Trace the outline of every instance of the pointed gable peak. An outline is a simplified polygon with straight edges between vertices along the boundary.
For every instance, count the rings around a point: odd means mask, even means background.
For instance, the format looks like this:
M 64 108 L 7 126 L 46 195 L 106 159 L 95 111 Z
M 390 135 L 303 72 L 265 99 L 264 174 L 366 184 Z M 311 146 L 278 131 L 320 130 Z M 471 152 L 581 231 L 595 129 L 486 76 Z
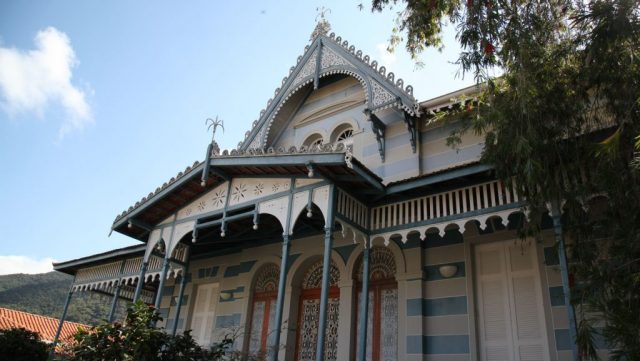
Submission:
M 362 84 L 366 98 L 365 103 L 368 110 L 373 114 L 388 108 L 397 108 L 407 113 L 411 116 L 420 116 L 419 104 L 413 95 L 413 88 L 410 84 L 405 86 L 403 79 L 396 79 L 394 72 L 388 72 L 385 66 L 379 66 L 377 61 L 373 60 L 341 37 L 332 32 L 327 35 L 331 28 L 329 23 L 324 17 L 325 10 L 320 15 L 310 39 L 311 43 L 305 46 L 304 53 L 298 57 L 296 65 L 291 67 L 288 75 L 283 78 L 281 86 L 275 90 L 274 97 L 268 100 L 266 108 L 261 111 L 258 119 L 253 122 L 252 129 L 245 133 L 245 139 L 238 144 L 238 149 L 244 150 L 248 149 L 265 148 L 274 120 L 284 105 L 301 89 L 311 84 L 315 90 L 318 86 L 320 78 L 335 74 L 344 74 L 355 78 Z
M 318 36 L 322 35 L 327 36 L 327 35 L 331 29 L 330 23 L 324 18 L 323 14 L 320 19 L 317 23 L 310 37 L 310 41 L 313 42 Z

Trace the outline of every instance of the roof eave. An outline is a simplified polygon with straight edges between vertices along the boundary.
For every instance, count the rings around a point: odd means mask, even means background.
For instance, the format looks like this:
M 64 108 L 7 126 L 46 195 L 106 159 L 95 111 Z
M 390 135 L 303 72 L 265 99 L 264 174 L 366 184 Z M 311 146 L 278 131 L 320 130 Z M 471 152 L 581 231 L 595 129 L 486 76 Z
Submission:
M 72 275 L 74 275 L 79 266 L 86 266 L 103 263 L 110 261 L 120 260 L 126 258 L 139 254 L 144 254 L 147 245 L 142 244 L 140 245 L 135 245 L 117 249 L 68 261 L 53 263 L 53 270 Z
M 119 228 L 128 224 L 129 220 L 133 218 L 140 213 L 157 202 L 158 202 L 178 188 L 184 185 L 195 177 L 201 175 L 204 163 L 200 163 L 168 186 L 141 203 L 132 210 L 120 216 L 114 222 L 111 229 L 121 233 L 126 234 L 120 231 Z
M 469 96 L 473 95 L 478 94 L 481 90 L 482 85 L 475 84 L 473 85 L 459 89 L 455 91 L 435 97 L 421 102 L 419 104 L 421 108 L 427 110 L 431 110 L 436 109 L 455 104 L 456 102 L 454 99 L 458 98 L 462 96 Z

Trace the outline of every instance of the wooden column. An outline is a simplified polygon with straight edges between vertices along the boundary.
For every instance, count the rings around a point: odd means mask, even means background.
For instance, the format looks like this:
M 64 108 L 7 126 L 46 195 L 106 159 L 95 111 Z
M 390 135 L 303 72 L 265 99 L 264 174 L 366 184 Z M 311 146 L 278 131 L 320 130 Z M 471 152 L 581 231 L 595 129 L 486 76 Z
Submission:
M 116 287 L 113 298 L 111 307 L 110 312 L 108 316 L 108 321 L 109 323 L 113 322 L 114 317 L 118 302 L 122 286 L 122 280 L 120 279 L 117 286 Z
M 75 281 L 75 276 L 73 281 L 68 293 L 64 306 L 62 315 L 60 319 L 59 323 L 51 348 L 48 359 L 52 360 L 55 353 L 55 347 L 59 340 L 60 335 L 68 310 L 69 305 L 72 298 L 73 293 L 73 289 Z
M 333 239 L 333 228 L 329 227 L 330 228 L 325 228 L 325 232 L 323 266 L 323 270 L 320 301 L 320 310 L 318 332 L 316 354 L 316 361 L 323 361 L 324 359 L 327 313 L 329 286 L 329 274 L 331 266 L 331 255 Z
M 133 300 L 134 303 L 138 301 L 140 297 L 145 278 L 148 265 L 148 262 L 143 262 L 142 264 L 140 273 L 138 281 L 134 295 Z
M 165 255 L 163 263 L 163 266 L 160 277 L 158 290 L 157 290 L 155 302 L 154 306 L 155 306 L 156 310 L 158 310 L 160 306 L 163 294 L 163 291 L 166 279 L 167 274 L 170 264 L 170 262 L 169 255 Z
M 179 292 L 178 299 L 176 307 L 177 307 L 176 311 L 174 325 L 173 323 L 171 334 L 173 336 L 175 336 L 176 332 L 182 305 L 186 284 L 189 280 L 187 278 L 187 274 L 189 269 L 190 255 L 190 246 L 184 251 L 186 252 L 185 257 L 185 264 L 184 270 L 182 274 Z
M 270 331 L 274 332 L 274 337 L 273 344 L 268 346 L 271 348 L 268 352 L 270 356 L 268 361 L 277 361 L 279 352 L 279 348 L 282 324 L 283 311 L 285 291 L 286 276 L 288 265 L 290 242 L 289 235 L 285 233 L 283 236 L 282 252 L 281 259 L 280 274 L 278 288 L 278 292 L 276 304 L 275 324 Z
M 360 333 L 358 336 L 358 342 L 357 361 L 365 361 L 367 346 L 367 327 L 368 315 L 369 293 L 370 253 L 370 247 L 367 239 L 367 244 L 365 244 L 363 255 L 363 264 L 361 300 L 359 320 L 360 324 Z

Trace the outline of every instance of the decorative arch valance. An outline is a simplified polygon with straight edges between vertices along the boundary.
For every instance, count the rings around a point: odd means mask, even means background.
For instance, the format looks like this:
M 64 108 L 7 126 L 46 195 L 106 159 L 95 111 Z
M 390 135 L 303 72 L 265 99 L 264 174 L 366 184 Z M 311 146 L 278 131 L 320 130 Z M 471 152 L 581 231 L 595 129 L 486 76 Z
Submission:
M 255 283 L 254 292 L 273 292 L 277 291 L 279 282 L 280 267 L 272 262 L 261 267 L 257 274 Z
M 319 260 L 310 266 L 308 270 L 303 277 L 302 286 L 303 289 L 310 289 L 321 288 L 322 280 L 323 264 L 323 260 Z M 329 283 L 330 287 L 337 287 L 340 277 L 340 271 L 332 260 L 329 273 Z
M 373 247 L 370 251 L 370 279 L 374 281 L 390 279 L 394 279 L 397 272 L 395 258 L 391 250 L 386 247 Z M 358 264 L 355 280 L 362 281 L 363 277 L 363 270 L 362 255 L 359 255 Z

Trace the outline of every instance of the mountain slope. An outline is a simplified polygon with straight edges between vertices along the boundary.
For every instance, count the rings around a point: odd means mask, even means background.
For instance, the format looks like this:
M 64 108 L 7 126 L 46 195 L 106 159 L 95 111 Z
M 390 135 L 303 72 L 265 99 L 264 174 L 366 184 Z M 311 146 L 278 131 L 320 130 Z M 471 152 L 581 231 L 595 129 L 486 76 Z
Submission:
M 47 273 L 31 275 L 27 274 L 14 274 L 0 276 L 0 306 L 37 314 L 58 318 L 62 315 L 63 308 L 73 277 L 56 271 Z M 112 298 L 108 296 L 91 292 L 78 292 L 73 295 L 66 320 L 93 325 L 107 318 L 110 309 Z M 120 300 L 118 314 L 123 316 L 126 306 L 126 302 Z

